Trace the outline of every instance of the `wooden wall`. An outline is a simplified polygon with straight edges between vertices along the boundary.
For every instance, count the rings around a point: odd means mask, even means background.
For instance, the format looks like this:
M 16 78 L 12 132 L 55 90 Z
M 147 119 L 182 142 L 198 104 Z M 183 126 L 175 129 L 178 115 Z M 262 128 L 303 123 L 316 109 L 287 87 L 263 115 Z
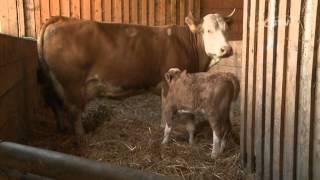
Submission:
M 209 13 L 219 13 L 226 16 L 230 14 L 233 10 L 233 9 L 237 9 L 233 17 L 233 22 L 231 27 L 230 28 L 230 37 L 228 37 L 232 40 L 241 40 L 242 38 L 243 14 L 243 0 L 201 0 L 200 5 L 200 16 L 202 17 Z
M 320 179 L 320 67 L 320 48 L 319 44 L 320 28 L 320 8 L 318 0 L 244 0 L 243 52 L 242 57 L 241 112 L 242 117 L 241 124 L 241 158 L 243 166 L 252 171 L 256 168 L 257 179 Z
M 1 0 L 0 13 L 0 22 L 1 32 L 4 33 L 22 37 L 27 36 L 36 37 L 42 24 L 43 24 L 48 17 L 53 16 L 68 16 L 84 19 L 88 19 L 100 21 L 125 23 L 129 23 L 149 25 L 184 24 L 184 19 L 189 11 L 193 12 L 195 17 L 200 18 L 200 0 Z
M 21 39 L 18 38 L 0 34 L 0 111 L 0 139 L 19 141 L 23 141 L 27 139 L 28 131 L 28 126 L 33 118 L 33 109 L 36 99 L 36 81 L 35 77 L 36 67 L 36 62 L 35 58 L 37 57 L 36 48 L 36 43 L 33 41 Z

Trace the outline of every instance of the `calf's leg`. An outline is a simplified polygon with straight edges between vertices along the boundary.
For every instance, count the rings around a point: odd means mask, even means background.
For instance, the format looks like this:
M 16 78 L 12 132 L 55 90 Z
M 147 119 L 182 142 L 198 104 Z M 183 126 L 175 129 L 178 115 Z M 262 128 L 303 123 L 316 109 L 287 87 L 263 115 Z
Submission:
M 162 122 L 164 122 L 165 123 L 164 136 L 162 143 L 163 144 L 164 144 L 168 143 L 169 139 L 169 136 L 171 132 L 172 126 L 172 121 L 173 115 L 174 113 L 172 109 L 165 108 L 164 110 L 163 108 L 162 115 Z
M 194 121 L 195 117 L 193 114 L 187 114 L 186 121 L 187 121 L 186 124 L 186 129 L 189 135 L 189 144 L 193 144 L 194 140 L 195 125 Z

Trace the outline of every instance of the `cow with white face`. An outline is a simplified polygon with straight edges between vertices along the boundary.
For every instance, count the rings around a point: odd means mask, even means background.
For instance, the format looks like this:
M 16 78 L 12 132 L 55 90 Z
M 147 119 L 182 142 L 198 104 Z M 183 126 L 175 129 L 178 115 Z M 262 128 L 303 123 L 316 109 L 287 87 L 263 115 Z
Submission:
M 164 81 L 164 75 L 170 68 L 175 67 L 190 73 L 207 71 L 209 67 L 217 63 L 222 58 L 232 55 L 232 49 L 227 40 L 226 33 L 233 13 L 226 17 L 217 14 L 208 14 L 201 21 L 196 21 L 191 14 L 184 20 L 188 26 L 171 25 L 167 26 L 148 26 L 128 24 L 105 23 L 62 17 L 54 17 L 48 20 L 43 26 L 38 37 L 39 68 L 38 73 L 40 81 L 43 85 L 44 94 L 49 105 L 53 108 L 59 120 L 57 124 L 62 129 L 62 112 L 65 108 L 75 113 L 74 116 L 75 132 L 81 136 L 84 132 L 79 114 L 82 112 L 87 102 L 97 97 L 110 97 L 117 98 L 126 97 L 141 89 L 152 89 L 152 87 L 160 87 L 160 83 Z
M 191 12 L 185 20 L 189 27 L 192 32 L 202 34 L 203 43 L 204 45 L 204 49 L 206 53 L 211 59 L 209 67 L 214 65 L 219 62 L 222 57 L 226 57 L 232 55 L 232 48 L 227 40 L 226 33 L 228 30 L 229 26 L 232 21 L 232 17 L 235 12 L 235 8 L 228 16 L 224 17 L 219 14 L 209 14 L 203 17 L 202 23 L 196 24 L 193 17 Z

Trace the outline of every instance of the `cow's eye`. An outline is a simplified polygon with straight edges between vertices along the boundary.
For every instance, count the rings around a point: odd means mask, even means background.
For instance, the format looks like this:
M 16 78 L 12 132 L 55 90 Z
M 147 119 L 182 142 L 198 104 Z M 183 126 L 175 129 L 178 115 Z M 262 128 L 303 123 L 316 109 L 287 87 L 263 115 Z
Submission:
M 207 33 L 212 33 L 212 30 L 207 30 Z

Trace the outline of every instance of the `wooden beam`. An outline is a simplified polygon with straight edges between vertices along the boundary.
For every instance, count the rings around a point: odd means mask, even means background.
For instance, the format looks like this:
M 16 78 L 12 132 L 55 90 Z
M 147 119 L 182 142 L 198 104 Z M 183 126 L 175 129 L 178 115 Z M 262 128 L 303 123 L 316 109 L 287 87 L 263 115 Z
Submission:
M 130 23 L 137 24 L 138 24 L 138 1 L 136 0 L 130 0 Z
M 148 11 L 148 7 L 147 0 L 142 0 L 140 1 L 141 3 L 140 9 L 141 13 L 141 16 L 140 21 L 141 19 L 141 24 L 146 25 L 148 24 L 148 13 L 147 15 Z
M 266 0 L 261 0 L 259 3 L 258 21 L 258 25 L 257 34 L 258 34 L 257 41 L 257 53 L 260 56 L 255 60 L 257 61 L 256 70 L 256 102 L 255 117 L 256 121 L 255 136 L 256 168 L 256 173 L 257 179 L 263 179 L 264 169 L 264 149 L 267 146 L 264 146 L 265 141 L 264 137 L 265 129 L 265 91 L 266 85 L 265 80 L 266 72 L 265 74 L 266 58 L 266 44 L 265 44 L 267 37 L 264 21 L 265 21 L 267 14 L 268 8 Z
M 289 25 L 289 37 L 287 63 L 286 89 L 286 104 L 285 108 L 284 133 L 284 153 L 283 176 L 287 179 L 295 179 L 296 175 L 296 169 L 297 161 L 296 163 L 297 128 L 297 122 L 298 88 L 297 90 L 298 84 L 297 78 L 299 77 L 299 56 L 301 44 L 299 41 L 300 37 L 301 3 L 303 3 L 299 0 L 291 0 L 290 5 L 290 16 L 291 21 Z
M 314 48 L 315 43 L 318 43 L 319 39 L 315 39 L 316 35 L 316 29 L 319 28 L 319 23 L 317 27 L 316 25 L 318 4 L 318 0 L 306 0 L 304 7 L 304 17 L 303 22 L 304 28 L 302 29 L 303 33 L 302 37 L 301 54 L 301 60 L 300 64 L 298 68 L 300 67 L 299 92 L 299 97 L 298 104 L 299 102 L 298 117 L 298 127 L 297 131 L 298 135 L 297 152 L 297 179 L 312 179 L 312 169 L 311 164 L 312 158 L 312 140 L 313 136 L 312 131 L 314 109 L 314 102 L 315 92 L 314 83 L 316 59 L 314 55 L 317 49 Z
M 92 6 L 92 14 L 93 20 L 98 21 L 102 21 L 102 1 L 100 0 L 94 0 L 94 2 L 92 4 L 93 8 Z
M 17 10 L 18 26 L 18 33 L 19 37 L 21 37 L 25 36 L 26 32 L 25 34 L 25 24 L 24 11 L 24 7 L 23 0 L 17 0 Z M 34 19 L 34 16 L 33 17 Z
M 185 17 L 187 16 L 185 12 L 186 12 L 185 7 L 186 9 L 186 4 L 185 0 L 180 0 L 180 10 L 179 14 L 180 12 L 179 18 L 180 16 L 180 22 L 179 20 L 180 24 L 180 25 L 184 25 L 185 21 Z
M 149 16 L 148 14 L 149 21 L 148 19 L 149 25 L 153 26 L 154 24 L 155 26 L 155 0 L 149 0 L 149 7 L 148 5 L 149 11 Z
M 32 0 L 25 0 L 24 3 L 24 17 L 25 29 L 25 33 L 27 36 L 36 37 L 36 20 L 35 22 L 36 5 L 34 1 Z
M 50 16 L 60 16 L 60 1 L 58 0 L 49 0 L 50 10 Z
M 242 167 L 246 167 L 247 163 L 247 145 L 246 147 L 247 141 L 247 111 L 248 101 L 247 103 L 248 97 L 247 99 L 248 93 L 248 66 L 249 48 L 248 43 L 249 45 L 249 34 L 248 36 L 249 31 L 250 11 L 250 0 L 244 0 L 244 7 L 243 20 L 244 18 L 243 32 L 242 37 L 243 35 L 242 54 L 242 69 L 241 76 L 240 103 L 241 101 L 240 109 L 241 113 L 240 130 L 240 149 L 241 163 Z
M 62 0 L 60 1 L 61 11 L 61 15 L 63 16 L 70 17 L 70 0 Z
M 177 0 L 171 0 L 170 6 L 171 8 L 170 7 L 171 14 L 170 12 L 171 16 L 171 24 L 177 24 L 177 12 L 176 14 L 177 8 Z
M 130 0 L 123 0 L 123 22 L 125 23 L 129 23 L 130 21 Z
M 89 20 L 93 19 L 91 15 L 91 11 L 92 7 L 91 6 L 91 0 L 81 0 L 81 19 L 84 19 Z
M 71 17 L 74 17 L 80 19 L 81 15 L 81 11 L 80 13 L 81 7 L 80 0 L 71 0 L 71 5 L 70 3 L 71 9 Z
M 103 20 L 107 22 L 111 22 L 112 20 L 112 0 L 104 0 L 103 3 L 103 9 L 104 7 L 103 13 L 104 11 L 103 16 Z
M 247 141 L 247 167 L 250 172 L 254 171 L 254 153 L 255 131 L 255 108 L 256 108 L 255 104 L 256 82 L 255 83 L 256 75 L 256 51 L 257 41 L 256 37 L 257 11 L 257 5 L 258 5 L 256 1 L 251 1 L 250 11 L 249 32 L 249 46 L 248 69 L 248 83 L 247 106 Z
M 120 0 L 115 0 L 114 3 L 114 8 L 113 6 L 114 12 L 114 22 L 121 23 L 122 21 L 122 12 L 123 14 L 122 9 L 122 1 Z
M 36 32 L 34 37 L 37 37 L 40 31 L 41 25 L 41 19 L 40 4 L 40 0 L 34 0 L 34 9 L 35 7 L 34 11 L 35 25 L 35 32 Z

